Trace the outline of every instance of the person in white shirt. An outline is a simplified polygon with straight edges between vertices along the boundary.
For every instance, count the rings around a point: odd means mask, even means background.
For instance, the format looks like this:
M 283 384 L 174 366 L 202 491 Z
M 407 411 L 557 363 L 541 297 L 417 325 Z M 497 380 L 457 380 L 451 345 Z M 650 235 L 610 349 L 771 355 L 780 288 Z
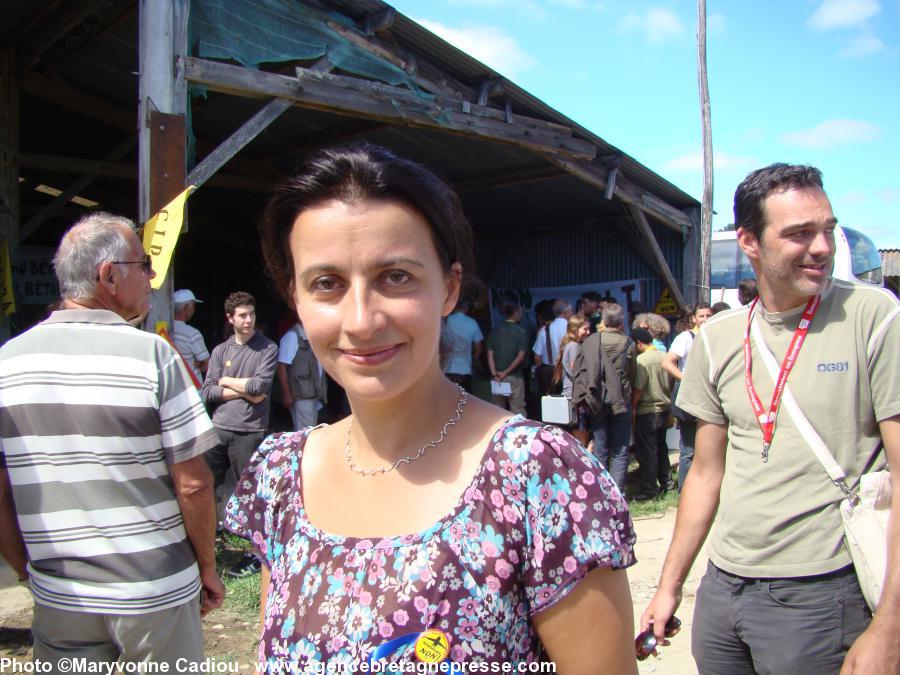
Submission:
M 701 301 L 694 306 L 692 315 L 693 327 L 680 333 L 674 340 L 662 363 L 662 368 L 676 379 L 676 385 L 672 393 L 672 401 L 677 397 L 678 383 L 682 380 L 688 357 L 696 336 L 699 332 L 700 328 L 712 315 L 712 310 L 709 303 Z M 678 492 L 682 489 L 693 460 L 695 439 L 697 424 L 696 419 L 686 414 L 684 418 L 679 417 L 678 421 L 681 440 L 678 470 Z
M 210 355 L 202 335 L 197 329 L 187 324 L 194 315 L 197 303 L 202 303 L 190 289 L 179 289 L 173 295 L 174 324 L 173 333 L 173 343 L 194 376 L 195 385 L 199 388 L 202 384 Z
M 322 369 L 312 352 L 302 323 L 298 321 L 293 327 L 284 334 L 279 342 L 277 376 L 281 389 L 283 405 L 291 412 L 295 430 L 317 425 L 318 413 L 326 399 L 326 391 Z
M 573 315 L 572 305 L 568 301 L 558 299 L 554 301 L 552 308 L 553 322 L 539 329 L 532 349 L 536 368 L 539 388 L 541 395 L 546 395 L 550 391 L 554 368 L 559 356 L 560 345 L 567 331 L 568 319 Z M 549 345 L 547 340 L 549 334 Z

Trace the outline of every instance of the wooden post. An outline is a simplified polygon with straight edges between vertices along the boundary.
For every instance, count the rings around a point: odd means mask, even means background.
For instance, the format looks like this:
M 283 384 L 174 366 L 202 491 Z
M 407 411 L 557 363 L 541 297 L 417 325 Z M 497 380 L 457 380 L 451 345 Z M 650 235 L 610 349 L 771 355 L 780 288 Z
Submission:
M 10 260 L 14 262 L 18 259 L 19 245 L 19 227 L 20 207 L 18 178 L 19 104 L 19 87 L 15 64 L 15 53 L 11 47 L 0 49 L 0 240 L 9 239 Z M 7 317 L 0 312 L 0 344 L 4 343 L 11 335 L 11 323 Z
M 139 220 L 143 224 L 183 189 L 185 168 L 184 145 L 184 115 L 186 108 L 186 90 L 181 59 L 186 51 L 186 27 L 188 0 L 141 0 L 139 6 L 139 62 L 140 68 L 139 97 Z M 170 335 L 172 328 L 172 302 L 174 265 L 170 265 L 168 274 L 160 288 L 153 293 L 151 310 L 145 322 L 145 329 L 155 332 L 157 322 L 165 322 Z
M 698 0 L 698 28 L 697 32 L 698 50 L 698 81 L 700 98 L 703 151 L 704 183 L 701 211 L 698 294 L 701 300 L 710 301 L 711 229 L 713 194 L 713 159 L 710 104 L 707 71 L 706 46 L 706 0 Z

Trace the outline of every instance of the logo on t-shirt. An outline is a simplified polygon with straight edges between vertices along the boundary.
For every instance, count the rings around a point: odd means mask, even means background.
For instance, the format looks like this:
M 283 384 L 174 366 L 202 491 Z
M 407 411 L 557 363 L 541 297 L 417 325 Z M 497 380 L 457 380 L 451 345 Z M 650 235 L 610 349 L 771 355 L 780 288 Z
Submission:
M 842 362 L 819 363 L 816 367 L 817 371 L 822 373 L 835 372 L 845 372 L 850 370 L 848 361 Z

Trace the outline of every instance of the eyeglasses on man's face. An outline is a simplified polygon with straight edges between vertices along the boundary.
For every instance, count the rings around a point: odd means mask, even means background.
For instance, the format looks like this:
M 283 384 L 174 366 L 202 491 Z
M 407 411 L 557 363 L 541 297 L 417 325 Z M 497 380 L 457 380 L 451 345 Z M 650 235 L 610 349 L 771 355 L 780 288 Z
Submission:
M 152 258 L 150 254 L 146 254 L 143 260 L 133 261 L 109 261 L 115 264 L 132 264 L 141 265 L 143 270 L 146 274 L 150 274 L 153 270 L 152 269 Z

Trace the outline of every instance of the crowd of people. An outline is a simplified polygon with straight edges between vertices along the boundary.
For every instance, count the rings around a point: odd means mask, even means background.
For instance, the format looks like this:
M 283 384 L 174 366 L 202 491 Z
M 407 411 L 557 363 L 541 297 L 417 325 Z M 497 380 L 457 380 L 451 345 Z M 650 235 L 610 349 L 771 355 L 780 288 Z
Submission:
M 525 310 L 515 294 L 501 293 L 494 305 L 502 318 L 486 336 L 467 314 L 473 269 L 473 234 L 454 189 L 428 169 L 374 145 L 319 150 L 276 188 L 261 217 L 260 236 L 267 278 L 297 319 L 276 344 L 256 328 L 256 299 L 246 291 L 228 294 L 223 312 L 233 334 L 210 351 L 190 321 L 200 300 L 188 288 L 175 291 L 173 343 L 131 325 L 147 314 L 154 270 L 131 221 L 107 213 L 92 213 L 66 231 L 53 261 L 64 299 L 48 319 L 0 348 L 0 552 L 34 594 L 34 658 L 56 673 L 74 656 L 92 662 L 193 662 L 202 659 L 201 616 L 224 601 L 214 550 L 218 526 L 250 542 L 250 552 L 226 575 L 261 575 L 259 672 L 349 670 L 378 660 L 521 664 L 553 660 L 558 674 L 637 673 L 636 661 L 677 631 L 681 586 L 713 523 L 709 568 L 699 590 L 691 646 L 701 673 L 897 673 L 900 590 L 900 498 L 894 498 L 886 577 L 878 609 L 867 606 L 842 538 L 839 504 L 845 496 L 806 448 L 801 408 L 832 446 L 850 495 L 867 470 L 900 471 L 900 310 L 889 294 L 829 279 L 835 221 L 818 170 L 777 164 L 748 175 L 734 198 L 738 240 L 756 272 L 758 298 L 745 283 L 747 306 L 719 313 L 703 301 L 690 307 L 671 332 L 669 319 L 587 292 L 574 305 L 564 298 L 542 303 L 534 336 L 519 323 Z M 665 436 L 674 416 L 680 428 L 678 519 L 657 592 L 642 616 L 637 644 L 626 568 L 634 563 L 635 535 L 624 490 L 631 446 L 640 465 L 631 500 L 651 499 L 675 488 Z M 568 424 L 539 422 L 533 393 L 568 401 Z M 342 387 L 349 413 L 319 424 L 330 379 Z M 268 435 L 273 394 L 290 414 L 293 430 Z M 491 381 L 490 402 L 471 394 L 479 368 Z M 781 377 L 766 377 L 771 351 L 785 358 Z M 787 413 L 775 416 L 783 393 Z

